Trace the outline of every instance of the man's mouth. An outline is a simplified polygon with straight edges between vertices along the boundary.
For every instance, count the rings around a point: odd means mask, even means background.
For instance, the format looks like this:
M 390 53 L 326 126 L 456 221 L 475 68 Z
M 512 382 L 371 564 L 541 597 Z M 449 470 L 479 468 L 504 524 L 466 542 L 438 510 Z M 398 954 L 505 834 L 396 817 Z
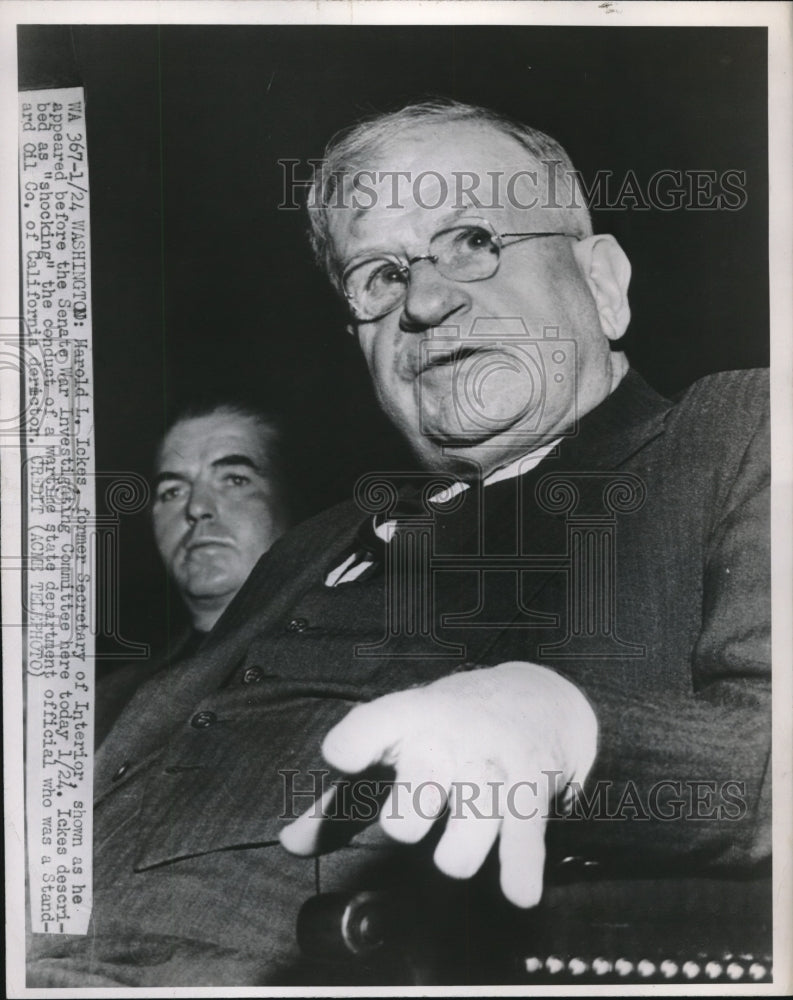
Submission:
M 487 348 L 466 346 L 461 345 L 451 350 L 442 352 L 437 351 L 425 359 L 421 359 L 417 375 L 421 375 L 434 369 L 455 365 L 481 352 Z
M 231 542 L 227 539 L 208 536 L 193 539 L 184 546 L 188 554 L 201 548 L 222 546 L 227 547 L 231 546 Z

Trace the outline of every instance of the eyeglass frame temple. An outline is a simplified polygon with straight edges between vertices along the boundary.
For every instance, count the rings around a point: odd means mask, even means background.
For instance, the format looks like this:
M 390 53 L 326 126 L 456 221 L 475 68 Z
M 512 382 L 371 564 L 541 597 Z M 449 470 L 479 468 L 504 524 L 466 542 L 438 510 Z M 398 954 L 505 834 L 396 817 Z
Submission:
M 582 237 L 570 232 L 562 231 L 552 231 L 548 232 L 516 233 L 505 233 L 495 234 L 498 239 L 513 237 L 523 237 L 527 238 L 536 237 L 545 237 L 558 235 L 575 239 L 579 241 Z

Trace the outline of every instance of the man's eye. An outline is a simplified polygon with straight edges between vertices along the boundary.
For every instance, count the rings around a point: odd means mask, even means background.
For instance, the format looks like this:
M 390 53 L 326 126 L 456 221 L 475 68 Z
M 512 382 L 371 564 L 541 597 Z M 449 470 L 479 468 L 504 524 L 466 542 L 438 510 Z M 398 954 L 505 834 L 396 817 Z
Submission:
M 168 487 L 164 488 L 159 491 L 157 497 L 158 501 L 163 502 L 168 502 L 177 499 L 182 491 L 182 487 L 178 485 Z
M 492 248 L 492 237 L 490 233 L 480 227 L 469 227 L 460 229 L 457 233 L 454 241 L 459 249 L 470 250 L 488 250 Z
M 389 261 L 384 261 L 378 265 L 374 266 L 370 272 L 367 279 L 366 286 L 367 290 L 373 290 L 379 287 L 397 284 L 404 284 L 405 280 L 405 276 L 402 269 L 395 264 Z
M 243 486 L 249 484 L 251 481 L 249 477 L 243 474 L 230 473 L 225 478 L 226 482 L 234 486 Z

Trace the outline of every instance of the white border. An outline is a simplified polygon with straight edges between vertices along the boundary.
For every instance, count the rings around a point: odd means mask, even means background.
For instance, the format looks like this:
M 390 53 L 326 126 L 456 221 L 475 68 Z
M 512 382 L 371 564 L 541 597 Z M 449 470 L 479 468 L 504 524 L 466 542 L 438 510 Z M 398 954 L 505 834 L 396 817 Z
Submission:
M 768 26 L 769 54 L 770 255 L 774 498 L 773 502 L 774 726 L 775 985 L 771 986 L 650 986 L 621 991 L 635 995 L 783 995 L 793 993 L 793 960 L 791 942 L 793 827 L 791 788 L 793 678 L 790 671 L 793 646 L 793 538 L 790 515 L 793 508 L 793 289 L 790 282 L 793 271 L 793 7 L 790 3 L 572 2 L 413 0 L 141 0 L 61 0 L 3 0 L 0 11 L 0 175 L 7 180 L 0 194 L 0 230 L 4 235 L 0 272 L 0 318 L 18 314 L 17 212 L 16 187 L 7 181 L 16 176 L 16 25 L 28 23 L 141 24 L 279 24 L 368 25 L 496 24 L 638 26 Z M 6 928 L 7 988 L 9 996 L 142 996 L 142 990 L 29 990 L 24 987 L 23 878 L 23 839 L 21 678 L 11 665 L 19 662 L 18 638 L 4 633 L 5 693 L 4 758 L 6 798 L 6 887 L 9 906 Z M 148 989 L 145 995 L 153 997 L 356 995 L 483 995 L 483 988 L 422 988 L 415 989 L 285 988 L 276 989 Z M 19 507 L 11 501 L 19 495 L 19 472 L 5 460 L 2 467 L 4 560 L 13 556 L 21 528 Z M 19 621 L 18 575 L 9 569 L 2 577 L 3 620 Z M 15 406 L 16 381 L 0 370 L 0 404 L 3 414 L 18 412 Z M 579 995 L 614 995 L 614 987 L 580 987 Z M 567 991 L 554 987 L 531 987 L 533 996 L 558 995 Z M 527 986 L 498 989 L 499 996 L 525 996 Z

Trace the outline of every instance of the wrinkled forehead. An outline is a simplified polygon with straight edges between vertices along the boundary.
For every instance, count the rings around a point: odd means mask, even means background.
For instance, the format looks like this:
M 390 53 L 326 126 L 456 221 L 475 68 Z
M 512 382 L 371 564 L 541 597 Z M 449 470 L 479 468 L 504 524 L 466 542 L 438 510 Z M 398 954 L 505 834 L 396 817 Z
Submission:
M 232 455 L 244 455 L 262 469 L 267 465 L 267 445 L 269 437 L 264 427 L 251 416 L 216 412 L 203 416 L 186 418 L 177 422 L 166 435 L 157 454 L 156 471 L 178 471 L 179 467 L 208 465 L 220 458 Z
M 517 140 L 486 123 L 454 122 L 432 128 L 424 126 L 402 131 L 347 168 L 328 207 L 329 229 L 336 259 L 341 263 L 374 245 L 387 246 L 392 238 L 409 233 L 428 237 L 440 226 L 459 218 L 475 216 L 487 219 L 500 232 L 514 225 L 541 227 L 544 211 L 547 165 L 537 162 Z

